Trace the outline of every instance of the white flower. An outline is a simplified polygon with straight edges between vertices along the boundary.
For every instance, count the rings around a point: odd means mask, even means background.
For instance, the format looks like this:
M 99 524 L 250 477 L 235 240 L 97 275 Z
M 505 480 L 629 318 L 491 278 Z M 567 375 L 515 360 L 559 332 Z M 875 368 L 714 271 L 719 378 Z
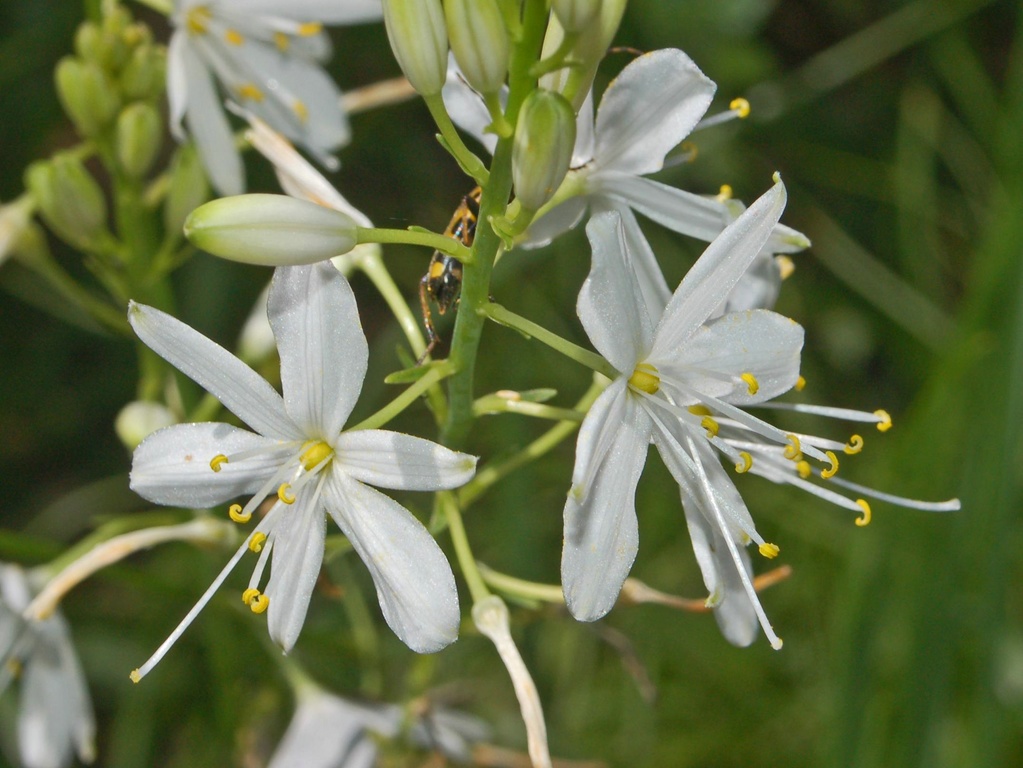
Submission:
M 567 603 L 576 619 L 595 620 L 611 610 L 639 547 L 634 495 L 650 441 L 654 443 L 679 485 L 696 552 L 722 630 L 732 643 L 751 643 L 757 616 L 773 645 L 781 646 L 764 614 L 750 580 L 750 563 L 742 546 L 753 540 L 765 556 L 774 557 L 778 549 L 761 538 L 742 500 L 711 449 L 711 444 L 740 464 L 741 454 L 715 437 L 718 415 L 784 446 L 789 436 L 735 406 L 764 402 L 790 389 L 797 381 L 803 329 L 792 320 L 765 310 L 750 310 L 707 321 L 762 248 L 783 210 L 786 195 L 780 182 L 716 238 L 686 276 L 665 307 L 653 287 L 645 284 L 647 272 L 637 271 L 618 212 L 597 215 L 586 228 L 593 248 L 593 266 L 579 296 L 577 312 L 594 346 L 620 373 L 590 409 L 579 433 L 572 488 L 565 506 L 565 543 L 561 575 Z M 809 455 L 828 463 L 827 455 L 808 446 Z
M 74 754 L 83 762 L 90 763 L 95 759 L 95 722 L 86 682 L 71 641 L 68 625 L 58 611 L 42 621 L 28 622 L 19 615 L 29 604 L 33 595 L 32 575 L 13 565 L 0 565 L 0 657 L 5 661 L 0 676 L 0 692 L 10 683 L 12 670 L 17 666 L 21 668 L 21 691 L 18 721 L 18 736 L 20 759 L 25 768 L 58 768 L 69 765 Z
M 269 0 L 178 0 L 171 20 L 176 28 L 168 49 L 168 91 L 172 132 L 183 140 L 182 120 L 195 141 L 214 188 L 224 196 L 244 192 L 244 170 L 214 80 L 218 80 L 230 98 L 239 101 L 285 135 L 300 143 L 329 168 L 337 165 L 330 153 L 348 141 L 350 128 L 340 105 L 340 91 L 318 64 L 329 56 L 330 46 L 320 24 L 352 24 L 379 19 L 382 15 L 380 0 L 290 0 L 285 4 Z
M 134 451 L 130 487 L 152 502 L 206 508 L 244 494 L 253 496 L 246 505 L 232 504 L 230 517 L 244 523 L 268 496 L 277 499 L 203 597 L 160 649 L 133 677 L 140 678 L 154 666 L 249 548 L 261 553 L 243 599 L 255 611 L 268 610 L 268 629 L 273 640 L 288 652 L 301 630 L 323 557 L 326 512 L 333 518 L 371 571 L 385 619 L 401 640 L 418 652 L 438 651 L 456 638 L 459 616 L 457 593 L 449 564 L 426 528 L 401 505 L 367 485 L 406 490 L 434 490 L 458 487 L 473 475 L 476 460 L 423 439 L 384 430 L 341 431 L 358 398 L 366 372 L 368 352 L 351 287 L 329 263 L 276 270 L 271 286 L 267 310 L 280 355 L 283 398 L 261 377 L 233 355 L 184 324 L 155 309 L 132 303 L 128 318 L 139 337 L 155 351 L 215 395 L 255 432 L 217 423 L 175 425 L 151 435 Z M 272 552 L 271 573 L 263 593 L 258 589 Z

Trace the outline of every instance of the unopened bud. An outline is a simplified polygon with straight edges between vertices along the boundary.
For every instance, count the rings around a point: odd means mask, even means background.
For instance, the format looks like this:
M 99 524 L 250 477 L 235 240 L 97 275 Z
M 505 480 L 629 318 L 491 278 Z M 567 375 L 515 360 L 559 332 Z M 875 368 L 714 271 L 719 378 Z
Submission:
M 126 448 L 133 450 L 147 437 L 154 432 L 165 427 L 178 423 L 178 420 L 170 409 L 162 404 L 150 401 L 133 401 L 124 406 L 118 414 L 115 420 L 114 427 L 116 434 Z
M 83 137 L 94 137 L 109 125 L 117 113 L 119 106 L 119 99 L 114 83 L 97 64 L 72 57 L 66 57 L 58 63 L 55 73 L 55 81 L 58 94 L 65 111 Z
M 567 33 L 580 33 L 594 22 L 600 13 L 602 0 L 552 0 L 552 8 L 562 27 Z
M 20 242 L 30 226 L 34 204 L 31 195 L 23 195 L 20 199 L 9 203 L 0 205 L 0 265 L 18 249 Z
M 518 117 L 513 148 L 513 176 L 516 198 L 525 209 L 535 212 L 554 195 L 564 179 L 569 168 L 575 143 L 576 121 L 571 105 L 559 94 L 550 91 L 538 90 L 531 93 L 524 102 Z
M 599 9 L 599 16 L 582 30 L 570 54 L 570 59 L 577 62 L 576 66 L 562 68 L 543 76 L 539 82 L 542 87 L 561 93 L 569 99 L 575 111 L 579 110 L 589 92 L 597 69 L 616 33 L 628 0 L 602 0 Z M 565 31 L 558 17 L 554 17 L 550 22 L 543 46 L 543 55 L 548 56 L 558 49 L 564 38 Z
M 357 227 L 349 216 L 329 208 L 282 195 L 250 194 L 214 200 L 196 209 L 185 221 L 184 229 L 186 237 L 195 245 L 212 254 L 235 261 L 268 266 L 312 264 L 352 250 L 357 241 Z
M 486 94 L 496 93 L 504 82 L 508 65 L 510 43 L 501 13 L 496 0 L 445 0 L 444 9 L 451 49 L 466 81 L 479 92 Z
M 110 72 L 117 72 L 126 62 L 131 51 L 129 43 L 130 37 L 126 37 L 125 33 L 129 28 L 132 22 L 132 18 L 129 12 L 120 4 L 111 8 L 102 21 L 98 57 L 99 62 Z
M 175 232 L 180 233 L 187 217 L 191 212 L 209 199 L 210 191 L 206 175 L 194 145 L 186 144 L 179 148 L 171 164 L 170 183 L 164 206 L 164 226 L 167 233 Z
M 88 61 L 98 62 L 99 58 L 101 31 L 99 27 L 96 23 L 89 21 L 85 21 L 80 25 L 76 31 L 74 42 L 74 48 L 79 57 Z
M 441 0 L 383 0 L 384 19 L 389 41 L 396 58 L 409 82 L 421 95 L 430 96 L 439 94 L 446 80 L 448 49 L 448 42 Z
M 140 45 L 132 53 L 117 80 L 125 99 L 155 101 L 163 95 L 166 72 L 166 52 L 162 47 L 147 45 Z
M 42 217 L 55 233 L 69 243 L 78 247 L 88 247 L 95 244 L 106 231 L 107 207 L 101 188 L 78 159 L 62 154 L 51 161 L 35 162 L 25 172 L 25 185 L 33 196 Z
M 156 108 L 151 103 L 139 102 L 128 106 L 119 115 L 116 126 L 116 149 L 118 160 L 126 173 L 135 178 L 142 178 L 149 170 L 161 147 L 162 129 L 162 120 Z

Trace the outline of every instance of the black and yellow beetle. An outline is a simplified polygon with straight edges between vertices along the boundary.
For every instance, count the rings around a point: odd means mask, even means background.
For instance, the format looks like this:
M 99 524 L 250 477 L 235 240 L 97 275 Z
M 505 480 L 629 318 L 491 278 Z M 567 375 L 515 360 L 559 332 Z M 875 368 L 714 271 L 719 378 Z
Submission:
M 462 263 L 457 259 L 436 249 L 432 255 L 426 274 L 421 278 L 419 291 L 424 322 L 428 337 L 428 344 L 418 363 L 422 363 L 440 341 L 433 324 L 430 308 L 430 300 L 436 303 L 438 311 L 442 315 L 459 300 L 462 281 Z M 468 194 L 464 196 L 443 234 L 458 241 L 466 247 L 471 247 L 475 236 L 482 190 L 478 186 Z

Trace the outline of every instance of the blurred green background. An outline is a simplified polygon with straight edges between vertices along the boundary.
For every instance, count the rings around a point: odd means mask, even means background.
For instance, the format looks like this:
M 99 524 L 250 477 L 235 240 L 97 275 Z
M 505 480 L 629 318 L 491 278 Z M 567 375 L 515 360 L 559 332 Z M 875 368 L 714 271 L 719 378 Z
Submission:
M 785 285 L 779 309 L 807 328 L 802 401 L 892 412 L 896 427 L 884 437 L 871 431 L 863 455 L 842 463 L 845 477 L 895 493 L 926 499 L 962 498 L 961 513 L 912 512 L 877 502 L 871 526 L 857 529 L 850 514 L 791 489 L 744 477 L 740 487 L 766 540 L 778 542 L 794 576 L 763 594 L 764 605 L 786 646 L 776 653 L 761 639 L 747 650 L 727 646 L 711 618 L 652 606 L 619 608 L 598 625 L 579 625 L 559 611 L 513 610 L 517 640 L 540 688 L 554 755 L 618 766 L 927 766 L 1023 766 L 1023 532 L 1019 513 L 1023 455 L 1023 38 L 1019 3 L 976 0 L 869 2 L 849 0 L 632 0 L 617 41 L 638 49 L 682 47 L 719 86 L 715 110 L 742 94 L 752 102 L 752 117 L 696 136 L 700 152 L 693 164 L 664 171 L 661 179 L 711 195 L 725 182 L 749 202 L 781 171 L 791 195 L 784 221 L 815 241 Z M 100 716 L 99 765 L 260 766 L 291 715 L 289 693 L 261 641 L 263 630 L 227 587 L 144 685 L 132 686 L 127 675 L 160 642 L 218 571 L 226 554 L 170 546 L 111 569 L 74 592 L 65 603 Z M 112 420 L 135 390 L 134 346 L 60 319 L 65 308 L 16 263 L 0 267 L 0 478 L 0 559 L 43 563 L 102 519 L 142 508 L 127 490 L 128 454 L 113 435 Z M 337 693 L 398 701 L 429 688 L 492 722 L 497 743 L 523 748 L 524 738 L 510 686 L 489 644 L 466 625 L 459 643 L 434 658 L 415 658 L 383 627 L 358 623 L 360 589 L 373 618 L 378 612 L 365 570 L 353 560 L 331 563 L 326 573 L 344 594 L 317 597 L 294 657 Z M 469 185 L 434 141 L 425 108 L 411 103 L 353 117 L 354 142 L 342 152 L 337 187 L 380 226 L 443 226 Z M 52 67 L 68 50 L 82 10 L 75 2 L 5 0 L 0 6 L 0 201 L 19 195 L 24 165 L 75 141 L 52 90 Z M 498 485 L 467 514 L 469 536 L 481 561 L 516 576 L 552 583 L 558 579 L 562 503 L 571 472 L 573 439 L 547 459 Z M 585 238 L 576 231 L 546 250 L 510 254 L 497 269 L 493 293 L 504 305 L 584 344 L 573 304 L 589 263 Z M 638 493 L 642 547 L 633 575 L 666 591 L 698 597 L 702 590 L 673 482 L 652 455 Z M 269 273 L 198 256 L 175 275 L 182 318 L 229 345 Z M 554 371 L 555 355 L 502 329 L 487 329 L 478 391 L 553 386 L 566 406 L 586 388 L 589 374 L 572 366 Z M 401 366 L 394 352 L 400 336 L 367 280 L 354 279 L 371 345 L 371 374 L 355 417 L 369 413 L 393 396 L 379 378 Z M 381 27 L 337 29 L 333 73 L 346 89 L 398 74 Z M 478 424 L 471 447 L 486 456 L 527 443 L 547 425 L 503 415 Z M 701 247 L 644 222 L 671 283 L 679 279 Z M 385 254 L 410 302 L 429 254 L 395 247 Z M 843 425 L 791 419 L 792 427 L 845 440 Z M 429 418 L 423 412 L 404 415 L 398 427 L 429 435 Z M 253 189 L 274 189 L 267 171 L 250 161 Z M 63 264 L 86 279 L 73 253 L 52 241 Z M 601 69 L 604 82 L 630 59 L 617 53 Z M 392 756 L 388 765 L 422 765 L 425 758 Z M 133 8 L 165 37 L 160 17 Z M 425 516 L 429 501 L 420 495 L 406 501 Z

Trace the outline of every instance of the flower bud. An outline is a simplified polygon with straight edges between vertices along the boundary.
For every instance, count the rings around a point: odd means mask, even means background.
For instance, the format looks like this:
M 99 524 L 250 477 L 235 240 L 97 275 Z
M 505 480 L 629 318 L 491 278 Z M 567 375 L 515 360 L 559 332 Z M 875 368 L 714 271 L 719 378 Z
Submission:
M 34 205 L 32 198 L 28 195 L 23 195 L 19 200 L 5 204 L 0 204 L 0 265 L 18 249 L 21 240 L 30 227 Z
M 446 80 L 448 48 L 447 34 L 441 0 L 383 0 L 384 19 L 389 41 L 396 58 L 405 75 L 412 85 L 421 95 L 428 96 L 439 94 Z
M 187 217 L 191 212 L 209 199 L 210 191 L 206 175 L 195 147 L 191 144 L 185 144 L 178 149 L 171 164 L 169 189 L 164 205 L 164 222 L 165 232 L 181 232 Z
M 80 60 L 72 57 L 66 57 L 58 63 L 55 73 L 55 81 L 58 94 L 65 111 L 83 137 L 94 137 L 108 126 L 115 116 L 120 105 L 115 85 L 97 64 Z
M 97 62 L 99 58 L 99 54 L 101 33 L 99 26 L 93 22 L 89 21 L 85 21 L 78 28 L 75 33 L 74 48 L 78 56 L 87 61 Z
M 185 221 L 184 229 L 186 237 L 195 245 L 212 254 L 235 261 L 270 266 L 312 264 L 351 250 L 357 242 L 357 227 L 350 217 L 335 210 L 283 195 L 249 194 L 215 200 L 198 207 Z
M 116 149 L 118 161 L 129 176 L 141 179 L 149 170 L 162 145 L 162 120 L 156 108 L 151 103 L 137 102 L 126 107 L 119 115 L 116 126 Z
M 567 33 L 580 33 L 590 25 L 599 15 L 601 8 L 601 0 L 552 0 L 552 8 L 562 27 Z
M 132 401 L 125 405 L 115 418 L 114 429 L 118 437 L 126 448 L 133 451 L 147 436 L 160 429 L 178 423 L 177 419 L 172 411 L 164 405 L 156 402 L 148 401 Z
M 126 62 L 131 51 L 130 41 L 134 38 L 130 35 L 126 35 L 126 31 L 130 28 L 132 20 L 130 13 L 122 6 L 116 5 L 105 16 L 102 22 L 99 41 L 98 56 L 99 63 L 110 72 L 117 72 Z
M 512 167 L 516 198 L 526 210 L 535 212 L 554 195 L 569 169 L 575 141 L 576 120 L 571 106 L 561 94 L 537 89 L 526 98 L 519 113 L 513 146 Z
M 452 52 L 467 82 L 480 93 L 488 94 L 496 93 L 504 82 L 508 65 L 510 43 L 500 10 L 495 0 L 444 0 L 444 10 Z
M 29 166 L 25 174 L 25 185 L 34 198 L 42 217 L 55 233 L 69 243 L 78 247 L 88 247 L 95 244 L 106 232 L 107 207 L 101 188 L 78 159 L 65 155 L 58 155 L 51 161 L 36 162 Z
M 578 111 L 590 90 L 597 69 L 616 33 L 628 0 L 601 0 L 599 11 L 599 16 L 581 31 L 578 39 L 572 49 L 570 59 L 580 63 L 576 66 L 562 68 L 543 76 L 540 81 L 541 87 L 561 93 L 571 101 L 574 110 Z M 560 22 L 560 17 L 554 17 L 550 22 L 544 42 L 542 56 L 549 56 L 557 50 L 564 38 L 565 31 Z
M 166 52 L 161 46 L 141 45 L 135 49 L 119 76 L 118 83 L 125 98 L 133 100 L 157 100 L 163 95 L 166 72 Z

